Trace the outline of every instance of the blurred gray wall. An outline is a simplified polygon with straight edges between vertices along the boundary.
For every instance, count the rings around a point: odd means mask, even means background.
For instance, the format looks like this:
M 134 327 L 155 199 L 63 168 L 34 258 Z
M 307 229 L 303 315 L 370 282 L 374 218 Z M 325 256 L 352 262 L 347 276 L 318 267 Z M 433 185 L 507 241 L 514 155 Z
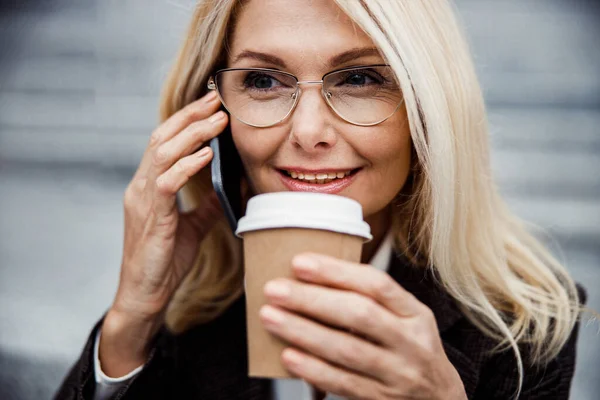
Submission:
M 161 84 L 184 31 L 194 1 L 190 0 L 25 0 L 0 3 L 0 399 L 48 399 L 80 351 L 93 324 L 109 306 L 117 286 L 122 244 L 122 195 L 157 120 L 157 100 Z M 491 115 L 494 170 L 502 191 L 515 212 L 548 232 L 548 242 L 578 280 L 588 287 L 590 305 L 600 311 L 600 61 L 599 36 L 600 9 L 598 2 L 578 0 L 458 0 L 458 6 L 471 41 Z M 572 399 L 596 399 L 600 390 L 600 348 L 597 325 L 582 326 L 577 369 Z

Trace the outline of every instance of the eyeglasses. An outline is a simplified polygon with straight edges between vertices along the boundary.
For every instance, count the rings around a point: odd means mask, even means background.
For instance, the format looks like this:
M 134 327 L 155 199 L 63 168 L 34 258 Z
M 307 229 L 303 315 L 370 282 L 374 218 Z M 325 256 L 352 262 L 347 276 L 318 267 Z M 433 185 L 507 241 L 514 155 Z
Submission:
M 393 72 L 389 65 L 381 64 L 346 68 L 329 72 L 317 81 L 300 81 L 292 74 L 278 70 L 262 68 L 233 68 L 220 70 L 209 78 L 207 86 L 209 90 L 216 90 L 224 106 L 235 118 L 248 125 L 255 127 L 270 127 L 283 121 L 292 113 L 298 102 L 302 91 L 299 85 L 322 84 L 321 93 L 329 107 L 342 119 L 352 124 L 362 126 L 371 126 L 376 125 L 388 119 L 399 109 L 403 99 L 402 94 Z

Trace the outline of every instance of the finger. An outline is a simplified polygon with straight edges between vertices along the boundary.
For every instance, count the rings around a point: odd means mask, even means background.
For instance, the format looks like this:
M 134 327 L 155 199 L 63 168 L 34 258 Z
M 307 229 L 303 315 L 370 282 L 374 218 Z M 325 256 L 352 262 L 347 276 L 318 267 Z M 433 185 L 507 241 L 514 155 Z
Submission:
M 405 317 L 419 316 L 429 311 L 428 307 L 419 301 L 416 297 L 406 290 L 385 272 L 368 265 L 354 263 L 332 257 L 314 253 L 303 253 L 292 260 L 293 271 L 298 278 L 305 281 L 352 291 L 360 293 L 371 298 L 398 316 Z
M 147 173 L 147 179 L 151 186 L 157 177 L 171 167 L 177 161 L 184 156 L 185 149 L 191 147 L 191 143 L 183 143 L 175 137 L 160 145 L 155 151 L 152 158 L 152 164 Z M 185 138 L 189 140 L 192 136 L 195 143 L 202 143 L 211 139 L 223 131 L 227 123 L 227 115 L 223 111 L 219 111 L 206 119 L 196 122 L 188 126 L 188 132 Z
M 348 333 L 330 328 L 295 314 L 276 307 L 265 305 L 260 311 L 260 315 L 267 330 L 291 344 L 334 364 L 384 382 L 388 380 L 388 371 L 393 370 L 391 359 L 386 351 L 367 341 L 361 339 Z
M 323 361 L 313 356 L 295 349 L 290 348 L 283 350 L 282 357 L 282 364 L 293 374 L 324 391 L 336 394 L 336 395 L 354 399 L 367 399 L 380 398 L 382 393 L 381 384 L 369 378 L 347 371 Z
M 218 97 L 214 91 L 210 91 L 207 95 L 196 101 L 191 103 L 175 113 L 154 130 L 150 138 L 149 142 L 135 175 L 140 178 L 146 177 L 148 172 L 152 165 L 153 156 L 157 148 L 162 144 L 169 140 L 193 122 L 205 119 L 217 111 L 221 103 L 218 101 Z
M 169 155 L 170 159 L 166 161 L 167 165 L 172 162 L 199 150 L 202 145 L 221 131 L 214 128 L 224 125 L 221 119 L 225 119 L 226 115 L 223 111 L 219 111 L 206 119 L 194 122 L 189 125 L 179 133 L 161 145 L 157 150 Z
M 148 173 L 147 184 L 147 190 L 144 191 L 144 195 L 149 197 L 152 202 L 158 204 L 157 215 L 165 215 L 171 211 L 171 206 L 175 200 L 170 197 L 173 193 L 171 188 L 175 185 L 170 184 L 169 176 L 182 176 L 184 173 L 186 182 L 191 175 L 187 174 L 187 169 L 183 168 L 186 163 L 177 163 L 182 159 L 178 159 L 177 150 L 168 147 L 168 144 L 164 144 L 165 148 L 161 147 L 157 150 L 153 159 L 153 164 Z M 211 139 L 219 134 L 225 127 L 227 123 L 227 117 L 225 113 L 220 111 L 207 120 L 202 121 L 202 129 L 198 134 L 202 141 Z M 167 171 L 172 168 L 174 169 L 174 174 Z M 168 198 L 158 198 L 161 196 L 168 196 Z M 161 176 L 167 172 L 166 178 Z M 195 174 L 199 169 L 194 169 Z M 202 164 L 201 168 L 207 165 Z
M 176 162 L 173 166 L 156 179 L 155 195 L 153 201 L 154 210 L 158 217 L 166 215 L 172 211 L 176 204 L 176 193 L 188 182 L 191 177 L 197 173 L 209 163 L 212 158 L 212 152 L 210 148 L 206 147 L 195 153 L 185 157 Z
M 393 314 L 382 306 L 371 299 L 359 293 L 320 286 L 283 278 L 268 281 L 264 288 L 264 293 L 270 303 L 307 316 L 320 321 L 328 325 L 360 333 L 368 338 L 389 348 L 395 348 L 398 344 L 403 327 L 399 317 Z

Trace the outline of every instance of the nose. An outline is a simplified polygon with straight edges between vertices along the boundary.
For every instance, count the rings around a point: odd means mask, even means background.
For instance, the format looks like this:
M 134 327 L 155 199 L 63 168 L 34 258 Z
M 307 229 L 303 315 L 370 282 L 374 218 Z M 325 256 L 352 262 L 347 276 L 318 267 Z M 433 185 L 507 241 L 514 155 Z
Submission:
M 329 122 L 332 116 L 329 107 L 321 94 L 321 85 L 313 84 L 301 88 L 299 100 L 291 117 L 291 127 L 290 138 L 295 146 L 300 148 L 307 152 L 312 153 L 318 152 L 333 147 L 337 141 L 337 136 L 333 128 Z

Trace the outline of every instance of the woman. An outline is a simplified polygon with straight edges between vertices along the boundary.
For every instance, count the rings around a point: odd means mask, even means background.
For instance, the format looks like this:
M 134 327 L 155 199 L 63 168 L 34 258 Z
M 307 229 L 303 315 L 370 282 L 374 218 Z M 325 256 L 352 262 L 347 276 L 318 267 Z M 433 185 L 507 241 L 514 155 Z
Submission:
M 502 202 L 491 180 L 484 105 L 469 53 L 448 1 L 434 0 L 245 0 L 202 0 L 196 8 L 188 34 L 165 88 L 162 101 L 163 122 L 154 132 L 139 167 L 125 193 L 125 243 L 119 287 L 110 310 L 95 327 L 81 357 L 64 382 L 56 398 L 140 398 L 269 399 L 274 387 L 271 380 L 248 378 L 247 369 L 241 244 L 228 228 L 209 181 L 210 148 L 198 149 L 229 126 L 245 170 L 246 199 L 258 193 L 292 190 L 291 180 L 303 180 L 306 190 L 330 190 L 332 178 L 349 182 L 337 194 L 358 200 L 375 239 L 364 247 L 362 262 L 378 268 L 370 268 L 315 254 L 301 254 L 293 260 L 296 279 L 271 281 L 264 288 L 270 304 L 260 311 L 266 329 L 291 344 L 281 357 L 286 368 L 315 388 L 316 397 L 371 399 L 567 399 L 574 368 L 578 317 L 583 300 L 567 271 L 533 238 Z M 176 194 L 181 188 L 192 211 L 180 212 L 176 206 Z M 218 110 L 222 103 L 231 115 Z

